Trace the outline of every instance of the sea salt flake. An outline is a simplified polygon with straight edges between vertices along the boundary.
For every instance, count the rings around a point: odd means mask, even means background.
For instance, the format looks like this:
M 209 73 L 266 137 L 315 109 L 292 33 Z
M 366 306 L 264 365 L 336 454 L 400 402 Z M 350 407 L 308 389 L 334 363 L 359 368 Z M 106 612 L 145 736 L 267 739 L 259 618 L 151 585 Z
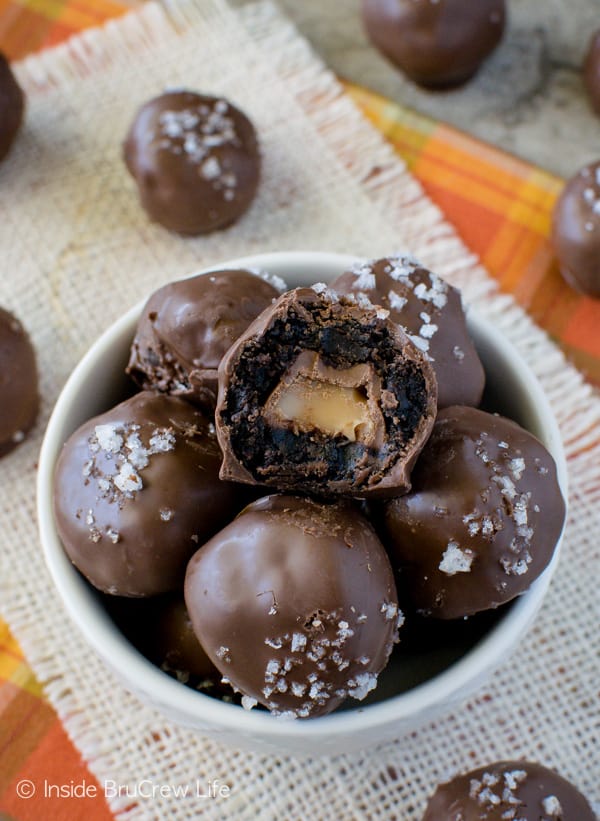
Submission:
M 109 453 L 119 453 L 123 445 L 123 438 L 118 432 L 118 427 L 111 424 L 95 425 L 95 436 L 100 449 Z
M 161 508 L 159 511 L 161 521 L 168 522 L 172 520 L 174 516 L 174 510 L 167 508 Z
M 513 503 L 513 516 L 515 523 L 519 526 L 527 525 L 528 519 L 528 498 L 525 494 L 521 494 Z
M 461 549 L 457 542 L 450 540 L 439 564 L 439 570 L 450 576 L 454 575 L 460 572 L 469 572 L 475 556 L 474 552 L 469 549 Z
M 356 302 L 362 309 L 369 310 L 375 307 L 370 299 L 366 293 L 360 291 L 355 294 Z
M 113 479 L 114 484 L 123 494 L 131 494 L 142 489 L 143 483 L 141 478 L 131 463 L 125 460 L 120 467 L 119 472 Z
M 355 281 L 353 284 L 358 290 L 373 290 L 376 286 L 376 278 L 370 265 L 364 265 L 351 270 L 355 275 Z
M 302 683 L 296 682 L 291 682 L 291 691 L 294 696 L 299 698 L 304 696 L 306 691 L 307 685 Z
M 408 301 L 405 297 L 400 296 L 396 291 L 390 290 L 387 295 L 390 307 L 395 310 L 400 311 L 405 307 Z
M 504 780 L 507 787 L 512 790 L 515 790 L 519 784 L 524 782 L 527 777 L 527 772 L 523 770 L 512 770 L 504 773 Z
M 279 661 L 275 660 L 270 660 L 267 664 L 265 671 L 265 676 L 274 676 L 279 673 L 280 669 L 280 665 Z
M 364 672 L 366 673 L 360 673 L 348 681 L 347 691 L 349 696 L 358 700 L 364 699 L 368 693 L 372 691 L 377 686 L 377 675 L 373 673 Z
M 308 696 L 311 700 L 315 700 L 323 697 L 324 693 L 323 693 L 325 686 L 323 682 L 319 681 L 315 681 L 311 686 L 309 691 Z
M 247 695 L 243 695 L 241 701 L 242 707 L 246 710 L 250 710 L 255 707 L 258 703 L 256 699 L 252 697 Z
M 229 655 L 230 651 L 229 647 L 224 646 L 220 646 L 216 651 L 216 656 L 226 662 L 230 664 L 231 659 Z
M 431 339 L 435 334 L 438 330 L 438 325 L 434 323 L 428 323 L 430 324 L 425 324 L 420 328 L 419 333 L 420 336 L 427 339 Z
M 427 352 L 429 349 L 429 341 L 418 335 L 413 335 L 409 334 L 409 338 L 417 348 L 423 352 Z
M 144 469 L 149 463 L 149 457 L 147 449 L 144 447 L 138 432 L 134 431 L 129 434 L 125 443 L 125 446 L 129 452 L 128 461 L 138 470 Z
M 281 649 L 282 645 L 282 639 L 280 638 L 275 639 L 267 638 L 264 641 L 265 644 L 270 647 L 274 649 Z
M 150 450 L 150 454 L 162 453 L 172 451 L 175 449 L 176 439 L 175 435 L 171 429 L 157 429 L 149 440 Z
M 502 495 L 512 501 L 516 495 L 516 489 L 512 480 L 507 475 L 494 475 L 492 479 L 498 486 Z
M 561 818 L 563 814 L 562 807 L 557 797 L 553 795 L 549 795 L 542 800 L 542 806 L 545 813 L 552 818 Z
M 398 613 L 398 607 L 396 603 L 392 602 L 383 602 L 380 607 L 380 613 L 383 614 L 386 621 L 390 621 L 396 617 Z
M 117 544 L 120 540 L 120 533 L 112 527 L 108 527 L 106 530 L 106 534 L 113 544 Z
M 508 463 L 508 467 L 512 475 L 515 480 L 520 480 L 525 469 L 525 462 L 523 458 L 512 458 Z
M 105 477 L 101 477 L 97 479 L 97 485 L 101 496 L 105 496 L 109 493 L 110 489 L 110 483 Z
M 424 282 L 418 283 L 414 290 L 415 295 L 422 301 L 432 303 L 436 308 L 441 309 L 447 304 L 447 296 L 448 286 L 441 278 L 431 272 L 429 275 L 431 287 L 428 289 Z
M 203 178 L 210 181 L 218 178 L 221 173 L 221 167 L 217 157 L 210 157 L 201 164 L 200 171 Z
M 587 204 L 591 204 L 595 202 L 596 196 L 593 188 L 588 187 L 584 189 L 583 194 L 583 198 Z
M 293 633 L 292 635 L 291 648 L 290 646 L 291 652 L 299 652 L 305 649 L 307 642 L 307 638 L 305 634 L 299 633 Z
M 501 798 L 494 792 L 488 787 L 484 787 L 479 793 L 477 797 L 478 803 L 482 805 L 494 806 L 498 806 L 501 802 Z

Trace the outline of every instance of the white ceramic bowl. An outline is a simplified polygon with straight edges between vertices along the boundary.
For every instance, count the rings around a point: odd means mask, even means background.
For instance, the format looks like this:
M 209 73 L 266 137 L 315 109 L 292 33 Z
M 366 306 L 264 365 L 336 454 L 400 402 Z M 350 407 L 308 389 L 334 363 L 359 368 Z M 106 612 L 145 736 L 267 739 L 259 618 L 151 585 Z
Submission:
M 53 476 L 56 461 L 64 441 L 85 421 L 113 406 L 124 394 L 127 382 L 123 373 L 142 302 L 114 323 L 94 344 L 74 370 L 58 400 L 46 432 L 39 460 L 38 508 L 41 539 L 47 564 L 68 612 L 92 647 L 134 693 L 175 721 L 235 746 L 282 754 L 324 755 L 364 748 L 402 735 L 448 711 L 476 690 L 519 643 L 540 606 L 557 562 L 558 550 L 548 568 L 524 595 L 489 618 L 485 624 L 442 647 L 418 647 L 401 662 L 390 663 L 371 699 L 364 702 L 349 701 L 345 707 L 328 716 L 310 720 L 284 721 L 260 710 L 246 711 L 185 687 L 145 659 L 117 629 L 95 593 L 70 563 L 58 538 L 52 514 Z M 556 460 L 561 486 L 566 499 L 566 466 L 558 427 L 538 382 L 511 344 L 493 327 L 470 312 L 468 325 L 486 370 L 492 408 L 518 421 L 544 443 Z M 357 260 L 353 257 L 326 253 L 282 252 L 227 261 L 211 268 L 259 267 L 282 277 L 292 287 L 331 280 Z

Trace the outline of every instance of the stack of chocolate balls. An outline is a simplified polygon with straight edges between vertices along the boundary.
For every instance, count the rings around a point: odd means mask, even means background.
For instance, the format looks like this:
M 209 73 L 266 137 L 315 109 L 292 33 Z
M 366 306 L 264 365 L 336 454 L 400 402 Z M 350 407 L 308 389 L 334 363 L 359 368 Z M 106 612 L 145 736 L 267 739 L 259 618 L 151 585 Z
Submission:
M 259 704 L 280 717 L 307 718 L 328 714 L 347 698 L 362 699 L 375 688 L 406 619 L 459 620 L 500 606 L 525 591 L 549 563 L 562 528 L 565 510 L 552 457 L 532 435 L 512 421 L 479 409 L 486 376 L 467 330 L 459 292 L 410 256 L 400 255 L 356 265 L 332 283 L 290 290 L 279 279 L 253 271 L 217 271 L 171 283 L 153 294 L 142 311 L 127 370 L 142 391 L 80 427 L 65 445 L 56 469 L 55 513 L 58 530 L 70 560 L 103 595 L 116 620 L 146 655 L 180 680 L 242 702 L 247 709 Z

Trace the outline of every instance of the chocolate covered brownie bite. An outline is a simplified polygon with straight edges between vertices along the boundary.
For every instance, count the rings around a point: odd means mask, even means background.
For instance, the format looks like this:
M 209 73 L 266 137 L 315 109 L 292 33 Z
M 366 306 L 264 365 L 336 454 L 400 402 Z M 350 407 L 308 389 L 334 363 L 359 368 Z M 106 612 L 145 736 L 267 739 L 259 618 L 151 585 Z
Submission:
M 245 502 L 238 486 L 219 481 L 218 474 L 221 458 L 212 422 L 193 406 L 178 398 L 143 391 L 82 425 L 65 444 L 56 466 L 54 505 L 57 529 L 67 555 L 89 582 L 103 592 L 121 596 L 149 596 L 181 588 L 187 562 L 198 546 L 232 518 Z
M 328 714 L 348 697 L 362 699 L 376 686 L 377 677 L 386 664 L 402 621 L 392 571 L 387 555 L 371 524 L 349 504 L 327 504 L 292 495 L 273 495 L 255 501 L 196 553 L 187 567 L 184 598 L 197 636 L 213 663 L 232 686 L 244 695 L 243 704 L 248 708 L 259 702 L 274 713 L 298 719 Z
M 153 293 L 142 310 L 132 345 L 127 371 L 141 387 L 180 396 L 214 410 L 217 391 L 217 369 L 225 353 L 254 319 L 279 296 L 285 285 L 280 279 L 263 273 L 244 270 L 223 270 L 195 276 L 169 283 Z
M 429 362 L 397 325 L 389 320 L 389 311 L 372 305 L 359 305 L 353 296 L 339 297 L 323 284 L 287 292 L 257 318 L 224 357 L 219 368 L 219 397 L 216 412 L 216 427 L 224 457 L 221 478 L 325 495 L 370 496 L 402 492 L 410 486 L 410 471 L 433 426 L 437 402 L 436 378 Z
M 526 590 L 550 562 L 564 525 L 565 507 L 553 458 L 535 437 L 511 420 L 465 406 L 458 406 L 440 411 L 431 436 L 412 473 L 412 492 L 385 503 L 383 509 L 384 542 L 401 581 L 401 588 L 416 610 L 425 615 L 443 619 L 462 618 L 506 603 Z
M 475 74 L 482 63 L 499 44 L 505 27 L 506 7 L 505 0 L 404 0 L 362 0 L 362 13 L 365 29 L 374 46 L 415 82 L 427 88 L 446 88 L 463 84 Z
M 35 423 L 39 408 L 38 375 L 35 352 L 28 334 L 19 320 L 10 312 L 0 308 L 0 394 L 1 398 L 0 425 L 0 457 L 9 453 L 22 442 Z
M 227 227 L 239 219 L 249 207 L 255 195 L 259 181 L 261 161 L 255 127 L 243 112 L 223 98 L 182 90 L 167 92 L 147 102 L 137 113 L 124 144 L 124 158 L 127 167 L 137 184 L 141 203 L 151 219 L 170 230 L 183 235 L 200 235 Z
M 422 821 L 596 821 L 596 817 L 586 799 L 572 784 L 555 772 L 537 763 L 522 761 L 499 761 L 458 776 L 439 786 L 429 801 Z
M 585 166 L 567 182 L 553 209 L 552 240 L 561 273 L 565 280 L 578 291 L 595 298 L 600 298 L 600 161 Z

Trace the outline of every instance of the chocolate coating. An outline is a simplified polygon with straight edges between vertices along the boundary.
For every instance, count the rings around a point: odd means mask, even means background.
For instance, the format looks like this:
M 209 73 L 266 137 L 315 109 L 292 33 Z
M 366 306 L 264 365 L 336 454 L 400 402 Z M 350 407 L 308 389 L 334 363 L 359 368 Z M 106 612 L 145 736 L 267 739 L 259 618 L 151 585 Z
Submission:
M 583 168 L 567 182 L 554 207 L 552 227 L 552 242 L 559 264 L 561 274 L 570 285 L 579 291 L 592 297 L 600 298 L 600 160 Z
M 185 583 L 185 598 L 195 632 L 211 659 L 233 686 L 246 695 L 245 707 L 259 702 L 275 713 L 304 718 L 327 714 L 349 696 L 360 700 L 376 686 L 377 676 L 387 662 L 402 619 L 389 560 L 371 524 L 353 508 L 345 504 L 326 505 L 294 496 L 274 495 L 256 501 L 198 551 L 189 563 Z
M 23 440 L 35 422 L 39 407 L 38 380 L 35 353 L 28 335 L 16 317 L 0 307 L 0 395 L 1 399 L 0 426 L 0 457 L 10 452 Z
M 426 355 L 430 356 L 437 381 L 439 408 L 460 404 L 478 406 L 482 398 L 485 381 L 485 372 L 468 332 L 459 291 L 410 256 L 400 255 L 358 264 L 335 280 L 330 287 L 340 294 L 365 294 L 372 302 L 389 310 L 391 320 L 397 323 Z
M 595 112 L 600 115 L 600 30 L 597 30 L 591 37 L 583 68 L 583 81 L 591 104 Z
M 241 217 L 254 198 L 260 176 L 260 157 L 255 129 L 246 115 L 226 100 L 187 91 L 166 92 L 148 102 L 138 112 L 124 144 L 124 160 L 137 184 L 142 205 L 152 219 L 170 230 L 185 235 L 203 234 L 227 227 Z
M 138 325 L 127 370 L 141 387 L 181 396 L 199 404 L 214 408 L 217 394 L 217 369 L 223 356 L 233 343 L 256 317 L 280 295 L 277 280 L 269 281 L 266 274 L 261 276 L 245 270 L 225 270 L 201 275 L 170 283 L 153 293 L 144 307 Z
M 54 506 L 57 529 L 69 558 L 94 586 L 106 593 L 123 596 L 148 596 L 177 589 L 182 583 L 187 562 L 196 549 L 231 518 L 242 505 L 238 488 L 217 479 L 221 456 L 212 425 L 201 413 L 179 398 L 143 392 L 81 426 L 66 443 L 58 461 L 55 476 Z
M 359 498 L 402 492 L 410 486 L 410 470 L 428 436 L 435 417 L 437 398 L 435 377 L 430 364 L 382 308 L 363 307 L 319 284 L 313 288 L 301 288 L 285 293 L 253 323 L 228 352 L 219 366 L 219 396 L 216 413 L 217 432 L 224 457 L 220 478 L 328 495 L 343 494 Z
M 440 411 L 432 433 L 413 471 L 411 494 L 386 502 L 384 512 L 385 543 L 394 567 L 399 569 L 402 584 L 416 609 L 425 615 L 445 619 L 460 618 L 503 604 L 525 591 L 549 563 L 562 530 L 565 508 L 552 457 L 538 440 L 511 420 L 465 406 L 458 406 Z
M 0 52 L 0 162 L 7 155 L 21 126 L 25 108 L 25 97 L 12 72 L 10 65 L 4 55 Z
M 470 79 L 501 40 L 505 24 L 506 12 L 504 0 L 382 0 L 362 0 L 362 13 L 365 29 L 374 46 L 415 82 L 425 87 L 434 89 L 460 85 Z
M 525 761 L 500 761 L 456 777 L 449 782 L 440 785 L 429 801 L 422 821 L 595 821 L 595 816 L 585 797 L 570 783 L 555 772 L 539 764 Z

